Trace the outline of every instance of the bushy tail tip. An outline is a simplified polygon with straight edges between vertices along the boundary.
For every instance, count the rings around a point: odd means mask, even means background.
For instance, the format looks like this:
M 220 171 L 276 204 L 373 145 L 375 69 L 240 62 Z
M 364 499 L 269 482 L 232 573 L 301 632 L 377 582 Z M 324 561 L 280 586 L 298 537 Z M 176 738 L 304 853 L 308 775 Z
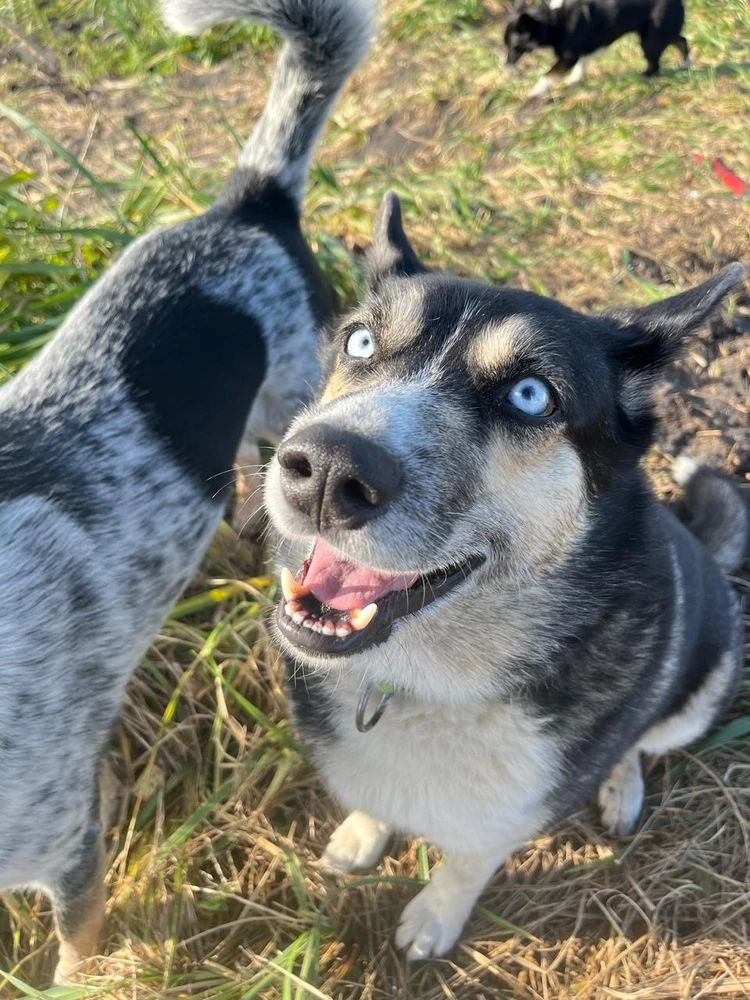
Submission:
M 377 0 L 162 0 L 162 18 L 169 28 L 180 34 L 195 35 L 216 24 L 248 19 L 265 24 L 295 45 L 303 47 L 323 64 L 334 63 L 342 76 L 349 75 L 367 52 L 375 32 L 378 7 Z
M 732 572 L 741 566 L 748 554 L 750 547 L 750 507 L 740 491 L 730 479 L 687 456 L 680 456 L 673 465 L 673 478 L 685 491 L 686 526 L 708 549 L 725 572 Z

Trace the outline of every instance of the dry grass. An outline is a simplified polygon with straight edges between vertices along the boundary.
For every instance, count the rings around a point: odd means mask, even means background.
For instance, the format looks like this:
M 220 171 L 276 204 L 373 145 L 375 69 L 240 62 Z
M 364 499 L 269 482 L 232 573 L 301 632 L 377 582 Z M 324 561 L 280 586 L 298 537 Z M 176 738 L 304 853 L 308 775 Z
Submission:
M 750 996 L 750 680 L 729 717 L 703 747 L 652 764 L 644 822 L 634 837 L 612 841 L 586 813 L 510 860 L 491 885 L 451 958 L 412 969 L 396 954 L 391 938 L 398 913 L 437 858 L 423 846 L 400 842 L 373 877 L 332 881 L 315 864 L 338 817 L 288 728 L 278 658 L 269 647 L 262 617 L 273 599 L 273 584 L 258 578 L 257 554 L 222 530 L 188 596 L 165 627 L 131 685 L 113 760 L 123 788 L 110 836 L 107 957 L 88 990 L 118 1000 L 158 997 L 372 1000 L 399 998 L 681 998 Z M 367 242 L 377 199 L 389 185 L 403 193 L 409 230 L 429 261 L 464 273 L 546 291 L 582 308 L 660 296 L 662 283 L 689 283 L 727 258 L 748 257 L 750 207 L 728 195 L 694 153 L 719 156 L 749 180 L 750 10 L 739 0 L 694 0 L 688 25 L 698 68 L 690 77 L 671 68 L 658 82 L 643 82 L 636 47 L 626 42 L 594 65 L 591 81 L 548 105 L 523 104 L 522 96 L 545 60 L 509 81 L 496 61 L 502 29 L 469 0 L 391 0 L 379 46 L 340 105 L 326 140 L 308 201 L 308 224 L 315 244 L 344 294 L 355 293 L 355 252 Z M 268 55 L 227 45 L 232 57 L 208 69 L 177 49 L 164 72 L 154 76 L 146 63 L 160 50 L 153 38 L 118 43 L 109 77 L 106 55 L 64 46 L 17 0 L 19 24 L 34 27 L 34 41 L 62 59 L 59 78 L 14 57 L 0 70 L 8 100 L 78 160 L 65 160 L 38 134 L 0 119 L 0 169 L 34 175 L 0 188 L 7 227 L 0 243 L 0 273 L 0 369 L 17 367 L 101 267 L 120 235 L 200 211 L 233 161 L 229 124 L 243 135 L 264 100 Z M 744 299 L 719 327 L 695 344 L 663 403 L 669 422 L 650 464 L 661 487 L 665 460 L 686 434 L 702 434 L 716 459 L 741 476 L 749 473 L 746 370 L 750 354 Z M 49 980 L 56 950 L 47 900 L 16 894 L 0 912 L 0 966 L 9 977 L 2 996 L 29 995 Z M 95 228 L 94 235 L 63 233 L 73 226 Z M 737 581 L 748 606 L 750 583 Z

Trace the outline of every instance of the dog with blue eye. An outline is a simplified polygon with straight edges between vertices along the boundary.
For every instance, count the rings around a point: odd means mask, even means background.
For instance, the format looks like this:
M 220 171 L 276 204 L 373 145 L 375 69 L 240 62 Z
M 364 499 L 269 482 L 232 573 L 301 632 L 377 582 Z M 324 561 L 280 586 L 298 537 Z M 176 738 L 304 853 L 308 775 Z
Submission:
M 603 824 L 615 835 L 633 830 L 645 798 L 640 756 L 667 752 L 698 740 L 730 704 L 738 686 L 743 654 L 741 611 L 726 575 L 741 563 L 748 548 L 749 511 L 732 482 L 683 456 L 674 469 L 685 495 L 685 523 L 653 496 L 640 464 L 655 429 L 651 386 L 686 342 L 743 280 L 744 268 L 734 263 L 698 287 L 649 306 L 587 316 L 537 294 L 426 272 L 403 232 L 398 200 L 391 194 L 384 201 L 366 266 L 369 289 L 361 305 L 338 324 L 323 345 L 324 386 L 318 400 L 294 421 L 272 462 L 266 485 L 266 504 L 279 535 L 283 591 L 275 627 L 290 664 L 287 682 L 294 717 L 331 792 L 349 814 L 330 839 L 322 860 L 335 871 L 350 872 L 377 864 L 394 832 L 423 836 L 446 852 L 445 861 L 402 913 L 395 940 L 411 960 L 443 955 L 452 948 L 485 885 L 507 856 L 597 796 Z
M 570 83 L 582 82 L 592 59 L 622 37 L 632 33 L 637 34 L 647 63 L 645 75 L 649 77 L 658 74 L 662 55 L 669 46 L 676 46 L 682 58 L 682 69 L 691 66 L 689 44 L 682 34 L 685 18 L 683 0 L 554 0 L 534 5 L 518 0 L 505 31 L 506 63 L 512 67 L 527 53 L 544 48 L 552 48 L 558 61 L 537 83 L 529 93 L 529 97 L 539 97 L 549 92 L 555 83 L 563 77 Z

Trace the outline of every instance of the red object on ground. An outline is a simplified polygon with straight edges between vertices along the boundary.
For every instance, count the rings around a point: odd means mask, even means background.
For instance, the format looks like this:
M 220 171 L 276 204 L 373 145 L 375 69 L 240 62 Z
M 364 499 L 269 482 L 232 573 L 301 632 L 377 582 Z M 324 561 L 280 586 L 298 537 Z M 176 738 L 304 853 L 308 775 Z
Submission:
M 719 158 L 713 157 L 711 163 L 715 172 L 724 185 L 736 195 L 742 197 L 750 196 L 750 185 L 745 182 L 736 174 L 727 167 Z
M 736 174 L 725 165 L 722 160 L 717 157 L 711 157 L 710 162 L 715 172 L 724 185 L 734 194 L 740 197 L 750 197 L 750 184 L 746 183 Z M 693 160 L 696 164 L 704 162 L 705 157 L 701 154 L 694 154 Z

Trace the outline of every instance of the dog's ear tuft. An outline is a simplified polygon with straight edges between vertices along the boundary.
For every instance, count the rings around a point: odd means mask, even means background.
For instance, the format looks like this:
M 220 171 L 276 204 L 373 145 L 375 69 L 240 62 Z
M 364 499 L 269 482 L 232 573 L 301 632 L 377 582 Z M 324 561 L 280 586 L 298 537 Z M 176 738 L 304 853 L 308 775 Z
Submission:
M 746 268 L 738 262 L 725 267 L 715 276 L 693 289 L 674 295 L 645 307 L 617 310 L 605 314 L 606 318 L 614 322 L 617 330 L 613 347 L 613 357 L 621 365 L 626 401 L 632 405 L 645 404 L 644 395 L 648 390 L 654 377 L 658 376 L 663 368 L 679 354 L 686 336 L 701 327 L 710 317 L 726 296 L 743 282 L 746 274 Z
M 409 276 L 427 271 L 418 258 L 403 230 L 400 201 L 394 192 L 390 191 L 385 194 L 380 206 L 376 222 L 372 246 L 366 253 L 364 261 L 364 271 L 369 289 L 375 291 L 386 278 L 393 276 Z

